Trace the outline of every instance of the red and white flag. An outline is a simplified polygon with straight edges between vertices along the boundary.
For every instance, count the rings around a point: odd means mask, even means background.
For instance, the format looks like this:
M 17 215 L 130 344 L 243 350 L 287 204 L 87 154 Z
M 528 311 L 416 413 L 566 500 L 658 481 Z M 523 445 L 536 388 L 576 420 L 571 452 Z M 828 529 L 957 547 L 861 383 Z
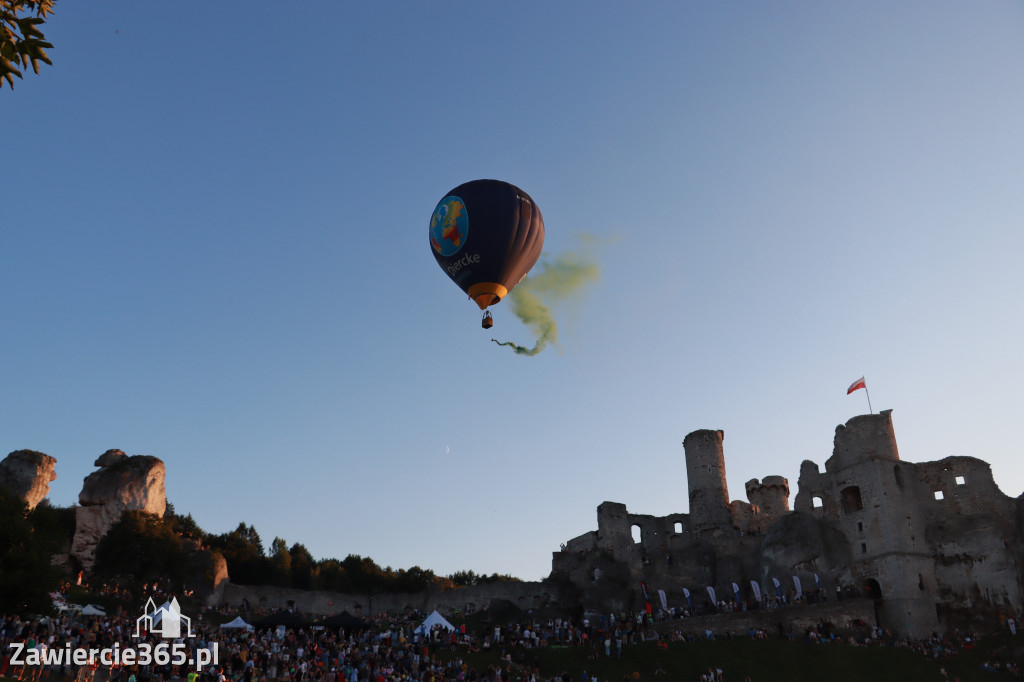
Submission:
M 859 389 L 866 389 L 866 385 L 865 378 L 861 377 L 848 387 L 847 395 Z

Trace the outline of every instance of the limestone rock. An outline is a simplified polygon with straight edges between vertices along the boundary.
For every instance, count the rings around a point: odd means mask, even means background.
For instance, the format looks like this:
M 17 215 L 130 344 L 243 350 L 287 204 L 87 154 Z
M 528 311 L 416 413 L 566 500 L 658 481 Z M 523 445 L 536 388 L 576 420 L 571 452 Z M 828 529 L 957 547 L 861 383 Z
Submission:
M 127 456 L 123 451 L 116 449 L 110 449 L 105 452 L 94 462 L 94 466 L 101 467 L 106 467 L 114 465 L 127 458 Z
M 229 581 L 227 562 L 220 553 L 205 549 L 197 549 L 188 553 L 190 568 L 189 584 L 194 587 L 194 594 L 195 598 L 212 606 L 221 603 L 225 588 Z
M 119 519 L 125 510 L 138 510 L 162 516 L 166 509 L 165 475 L 166 471 L 163 461 L 155 457 L 142 455 L 128 456 L 120 450 L 108 450 L 96 460 L 96 465 L 101 468 L 86 477 L 79 498 L 80 505 L 77 509 L 75 534 L 71 554 L 86 572 L 92 569 L 95 559 L 96 547 L 100 540 Z
M 4 487 L 24 499 L 31 510 L 49 494 L 49 484 L 57 478 L 55 471 L 56 459 L 43 453 L 27 450 L 18 450 L 11 453 L 0 462 L 0 487 Z

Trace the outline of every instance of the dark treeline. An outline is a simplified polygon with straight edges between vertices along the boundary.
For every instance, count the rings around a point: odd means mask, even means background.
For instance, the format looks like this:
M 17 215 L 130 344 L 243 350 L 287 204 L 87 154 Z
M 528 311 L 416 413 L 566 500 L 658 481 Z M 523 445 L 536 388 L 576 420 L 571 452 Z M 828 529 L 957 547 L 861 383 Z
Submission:
M 59 584 L 64 572 L 51 561 L 54 556 L 69 550 L 75 527 L 75 514 L 73 509 L 51 507 L 46 499 L 30 511 L 23 499 L 0 488 L 0 613 L 45 613 L 51 606 L 50 594 Z
M 428 589 L 460 587 L 485 583 L 517 580 L 509 575 L 479 575 L 471 571 L 461 571 L 444 577 L 436 575 L 433 571 L 415 566 L 408 569 L 394 569 L 380 566 L 371 558 L 349 553 L 344 559 L 331 558 L 316 560 L 302 543 L 288 544 L 283 538 L 275 537 L 268 548 L 264 547 L 260 536 L 255 528 L 242 522 L 233 531 L 219 535 L 203 534 L 203 544 L 222 555 L 227 562 L 232 582 L 251 585 L 268 585 L 313 590 L 324 590 L 360 594 L 406 592 L 416 592 Z M 190 517 L 185 517 L 184 523 L 190 522 Z
M 190 515 L 178 515 L 170 503 L 163 517 L 138 511 L 127 511 L 97 545 L 95 564 L 90 574 L 84 574 L 81 588 L 138 596 L 155 583 L 183 595 L 212 582 L 216 553 L 225 559 L 231 581 L 237 584 L 261 585 L 362 594 L 416 592 L 428 589 L 447 589 L 487 583 L 518 580 L 510 575 L 479 575 L 471 571 L 460 571 L 444 577 L 416 566 L 408 569 L 383 568 L 370 558 L 351 554 L 342 559 L 315 559 L 304 545 L 275 537 L 267 549 L 255 527 L 242 522 L 231 532 L 220 534 L 206 533 Z M 75 529 L 75 508 L 52 507 L 46 499 L 30 511 L 22 499 L 0 488 L 0 613 L 47 613 L 51 607 L 49 593 L 74 588 L 79 567 L 66 561 Z

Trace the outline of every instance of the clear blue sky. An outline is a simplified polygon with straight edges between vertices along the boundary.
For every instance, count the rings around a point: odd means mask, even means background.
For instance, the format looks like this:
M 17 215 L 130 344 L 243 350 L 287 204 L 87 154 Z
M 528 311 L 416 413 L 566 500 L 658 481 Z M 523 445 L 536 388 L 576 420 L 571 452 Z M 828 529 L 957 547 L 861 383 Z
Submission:
M 596 527 L 596 506 L 607 499 L 655 516 L 688 510 L 682 439 L 696 428 L 724 429 L 730 497 L 743 500 L 746 479 L 785 475 L 795 496 L 800 462 L 830 457 L 835 426 L 868 411 L 863 390 L 847 397 L 846 386 L 865 374 L 874 410 L 892 409 L 901 457 L 912 462 L 965 454 L 989 461 L 1001 490 L 1015 497 L 1024 491 L 1021 432 L 1024 377 L 1024 2 L 332 2 L 300 7 L 254 0 L 200 4 L 61 1 L 47 25 L 54 64 L 0 92 L 3 186 L 0 214 L 0 453 L 35 448 L 59 459 L 51 501 L 72 505 L 96 457 L 110 447 L 166 461 L 168 499 L 213 533 L 251 522 L 268 546 L 275 536 L 304 543 L 317 558 L 367 555 L 383 566 L 507 573 L 539 580 L 560 543 Z M 544 210 L 549 256 L 575 248 L 580 232 L 599 237 L 600 281 L 558 311 L 561 345 L 528 359 L 496 346 L 479 326 L 479 312 L 436 265 L 426 239 L 435 203 L 457 184 L 481 177 L 505 179 L 527 190 Z M 529 333 L 502 303 L 495 310 L 497 336 L 530 343 Z

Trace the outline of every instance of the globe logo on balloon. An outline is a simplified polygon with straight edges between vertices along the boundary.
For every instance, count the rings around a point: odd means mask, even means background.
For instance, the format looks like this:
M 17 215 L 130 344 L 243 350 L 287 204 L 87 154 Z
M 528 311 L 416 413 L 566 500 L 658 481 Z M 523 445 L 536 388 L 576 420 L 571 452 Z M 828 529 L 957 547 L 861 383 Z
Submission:
M 452 256 L 458 252 L 465 243 L 468 235 L 468 216 L 465 204 L 462 199 L 456 196 L 448 196 L 441 200 L 435 209 L 430 222 L 430 241 L 434 251 L 444 257 Z

